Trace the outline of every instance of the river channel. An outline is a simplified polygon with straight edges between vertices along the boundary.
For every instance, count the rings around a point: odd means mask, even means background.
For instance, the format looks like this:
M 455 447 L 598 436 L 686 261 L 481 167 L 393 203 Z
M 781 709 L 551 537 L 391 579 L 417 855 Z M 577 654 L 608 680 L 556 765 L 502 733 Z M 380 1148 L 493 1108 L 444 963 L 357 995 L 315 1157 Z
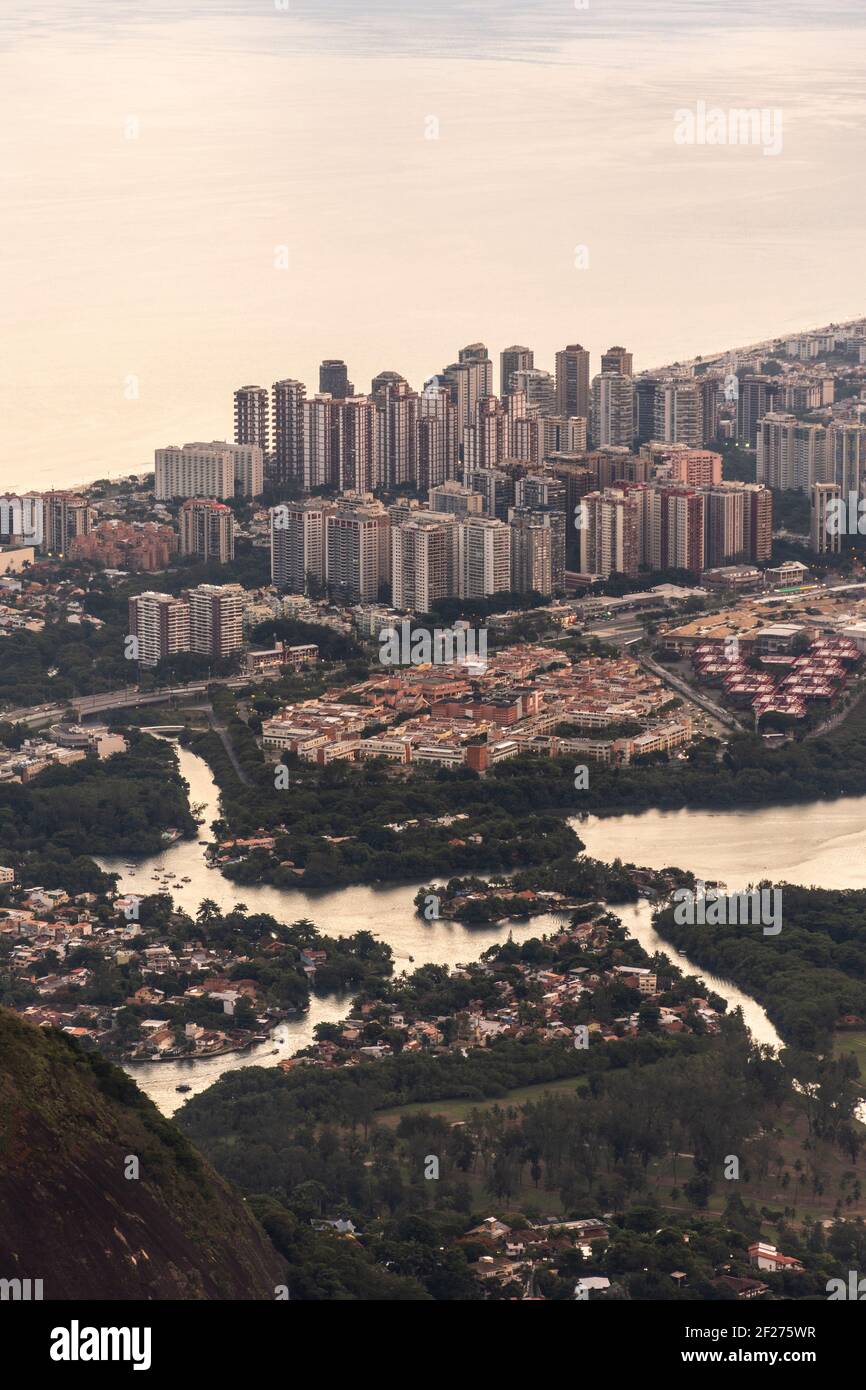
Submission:
M 846 888 L 866 888 L 866 797 L 833 802 L 745 812 L 657 811 L 607 818 L 590 817 L 572 822 L 591 855 L 609 861 L 618 858 L 656 869 L 675 863 L 704 878 L 723 881 L 731 891 L 762 879 Z M 122 890 L 144 894 L 161 890 L 153 875 L 169 873 L 174 903 L 193 915 L 204 898 L 211 898 L 225 911 L 242 901 L 251 912 L 266 912 L 287 923 L 307 916 L 322 931 L 335 936 L 367 929 L 391 945 L 398 972 L 432 962 L 451 965 L 474 959 L 506 933 L 506 927 L 470 928 L 454 922 L 425 922 L 413 909 L 417 883 L 386 887 L 354 886 L 314 893 L 264 886 L 236 885 L 208 866 L 204 854 L 210 823 L 219 816 L 218 790 L 205 762 L 187 749 L 176 747 L 181 772 L 189 785 L 191 802 L 203 804 L 204 823 L 198 841 L 182 841 L 129 869 L 129 860 L 101 859 L 102 868 L 119 873 Z M 222 1073 L 249 1065 L 273 1065 L 311 1042 L 316 1023 L 341 1019 L 347 1011 L 348 996 L 314 997 L 305 1016 L 276 1025 L 271 1039 L 246 1051 L 205 1060 L 134 1065 L 129 1071 L 165 1114 L 173 1113 L 186 1098 L 175 1089 L 181 1083 L 196 1094 L 214 1083 Z M 648 952 L 662 951 L 683 970 L 703 976 L 708 986 L 727 1000 L 729 1008 L 740 1007 L 756 1041 L 778 1047 L 780 1039 L 761 1005 L 730 983 L 701 970 L 653 931 L 651 903 L 616 908 L 627 929 Z M 517 941 L 555 930 L 563 919 L 550 914 L 509 926 Z

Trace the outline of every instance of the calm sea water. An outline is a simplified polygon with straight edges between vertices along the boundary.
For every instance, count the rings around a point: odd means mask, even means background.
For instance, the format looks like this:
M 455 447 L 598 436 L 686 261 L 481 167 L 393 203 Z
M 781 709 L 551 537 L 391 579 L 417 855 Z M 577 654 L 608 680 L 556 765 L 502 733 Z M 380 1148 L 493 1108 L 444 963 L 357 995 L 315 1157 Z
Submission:
M 155 445 L 231 435 L 231 390 L 242 384 L 299 375 L 313 388 L 322 357 L 345 356 L 359 391 L 383 368 L 400 369 L 415 385 L 453 359 L 460 344 L 483 338 L 493 352 L 524 341 L 549 368 L 557 346 L 581 340 L 596 354 L 616 341 L 630 346 L 638 369 L 859 313 L 866 194 L 862 178 L 866 108 L 866 30 L 861 0 L 776 0 L 720 6 L 707 0 L 591 0 L 584 11 L 563 0 L 292 0 L 285 11 L 269 0 L 70 1 L 62 5 L 6 0 L 0 18 L 0 158 L 5 266 L 0 406 L 5 426 L 2 486 L 62 485 L 148 466 Z M 673 112 L 697 103 L 782 108 L 784 149 L 773 159 L 757 148 L 680 147 L 673 143 Z M 577 246 L 588 248 L 589 269 L 575 269 Z M 288 269 L 274 268 L 279 246 Z

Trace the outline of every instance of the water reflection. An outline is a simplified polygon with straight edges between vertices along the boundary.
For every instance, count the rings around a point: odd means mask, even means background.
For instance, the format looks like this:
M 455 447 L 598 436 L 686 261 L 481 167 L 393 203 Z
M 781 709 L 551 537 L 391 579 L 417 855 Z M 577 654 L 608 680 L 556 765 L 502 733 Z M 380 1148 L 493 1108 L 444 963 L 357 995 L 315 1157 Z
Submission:
M 415 913 L 413 902 L 419 883 L 380 888 L 356 884 L 336 891 L 310 893 L 267 886 L 235 885 L 205 864 L 203 841 L 179 843 L 130 871 L 123 860 L 100 859 L 102 867 L 119 874 L 122 890 L 144 894 L 162 890 L 162 881 L 168 874 L 174 903 L 193 916 L 203 898 L 212 898 L 225 913 L 242 901 L 250 911 L 268 913 L 287 923 L 308 916 L 320 930 L 331 935 L 350 934 L 363 928 L 391 944 L 397 971 L 410 971 L 425 963 L 453 964 L 478 958 L 486 948 L 509 934 L 517 941 L 554 932 L 564 919 L 557 914 L 544 914 L 526 922 L 471 928 L 457 922 L 427 922 Z M 270 1041 L 248 1051 L 206 1061 L 154 1063 L 129 1068 L 138 1083 L 167 1114 L 173 1112 L 186 1098 L 175 1090 L 178 1084 L 190 1085 L 192 1095 L 210 1086 L 224 1072 L 250 1065 L 272 1066 L 311 1042 L 316 1023 L 337 1021 L 346 1015 L 347 997 L 314 998 L 305 1017 L 280 1024 Z M 730 1008 L 742 1007 L 747 1024 L 758 1042 L 778 1046 L 779 1038 L 761 1006 L 733 985 L 703 972 L 663 940 L 651 927 L 652 905 L 645 902 L 615 909 L 628 929 L 650 954 L 662 950 L 685 972 L 701 975 L 712 989 L 726 999 Z M 219 814 L 218 789 L 205 762 L 187 749 L 176 748 L 181 771 L 189 785 L 191 802 L 204 804 L 205 829 Z M 633 831 L 629 840 L 630 856 L 642 863 L 652 862 L 640 852 Z M 587 843 L 595 837 L 595 826 L 577 827 Z M 605 858 L 615 855 L 597 843 L 589 851 Z M 670 836 L 666 855 L 657 866 L 670 862 Z M 691 845 L 691 838 L 675 842 Z
M 168 891 L 176 906 L 194 916 L 203 898 L 212 898 L 225 913 L 242 901 L 251 913 L 268 913 L 287 924 L 306 917 L 327 935 L 348 935 L 365 928 L 389 943 L 394 953 L 395 971 L 410 971 L 426 963 L 453 965 L 473 959 L 510 932 L 516 942 L 555 931 L 563 918 L 550 913 L 504 928 L 493 925 L 476 928 L 449 921 L 429 923 L 415 913 L 413 901 L 420 882 L 380 888 L 360 885 L 313 893 L 259 885 L 234 885 L 217 870 L 208 869 L 204 856 L 205 841 L 182 841 L 129 870 L 127 860 L 103 858 L 98 861 L 104 869 L 119 874 L 122 891 L 143 894 Z M 201 1062 L 172 1062 L 136 1065 L 129 1071 L 166 1114 L 172 1112 L 185 1098 L 174 1090 L 178 1084 L 190 1085 L 194 1095 L 214 1082 L 222 1072 L 253 1064 L 269 1066 L 310 1043 L 316 1023 L 337 1021 L 346 1015 L 348 998 L 331 995 L 324 998 L 313 997 L 309 1012 L 300 1019 L 279 1024 L 271 1041 L 247 1051 Z M 204 804 L 202 838 L 219 814 L 218 789 L 205 762 L 187 749 L 176 747 L 180 769 L 190 788 L 190 802 Z
M 866 889 L 866 796 L 749 811 L 653 810 L 642 814 L 602 818 L 593 816 L 571 822 L 590 855 L 609 861 L 616 859 L 658 869 L 673 865 L 693 871 L 700 879 L 721 881 L 733 892 L 765 878 L 775 884 L 784 882 L 841 889 Z

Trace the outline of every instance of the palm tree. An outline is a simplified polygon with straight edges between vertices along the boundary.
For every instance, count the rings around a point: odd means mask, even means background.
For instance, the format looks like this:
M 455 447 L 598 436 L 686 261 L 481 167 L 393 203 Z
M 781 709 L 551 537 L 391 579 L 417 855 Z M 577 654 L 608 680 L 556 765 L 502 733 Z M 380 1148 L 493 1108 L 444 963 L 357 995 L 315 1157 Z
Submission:
M 216 922 L 219 921 L 221 916 L 218 904 L 210 898 L 205 898 L 200 904 L 196 914 L 196 923 L 206 931 Z

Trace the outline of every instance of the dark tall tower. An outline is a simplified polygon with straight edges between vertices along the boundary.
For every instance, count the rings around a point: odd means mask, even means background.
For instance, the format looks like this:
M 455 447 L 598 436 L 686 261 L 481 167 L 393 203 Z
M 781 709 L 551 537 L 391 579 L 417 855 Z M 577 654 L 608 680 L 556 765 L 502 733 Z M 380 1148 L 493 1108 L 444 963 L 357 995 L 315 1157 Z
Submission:
M 517 371 L 525 371 L 534 368 L 534 352 L 525 346 L 513 345 L 500 352 L 500 396 L 505 399 L 510 393 L 512 375 Z
M 589 375 L 590 355 L 580 344 L 569 346 L 556 354 L 556 406 L 557 414 L 565 418 L 577 416 L 589 419 L 590 407 L 590 379 Z
M 322 361 L 319 372 L 319 394 L 330 394 L 335 399 L 346 399 L 354 396 L 354 385 L 348 381 L 348 371 L 344 361 L 335 359 Z

